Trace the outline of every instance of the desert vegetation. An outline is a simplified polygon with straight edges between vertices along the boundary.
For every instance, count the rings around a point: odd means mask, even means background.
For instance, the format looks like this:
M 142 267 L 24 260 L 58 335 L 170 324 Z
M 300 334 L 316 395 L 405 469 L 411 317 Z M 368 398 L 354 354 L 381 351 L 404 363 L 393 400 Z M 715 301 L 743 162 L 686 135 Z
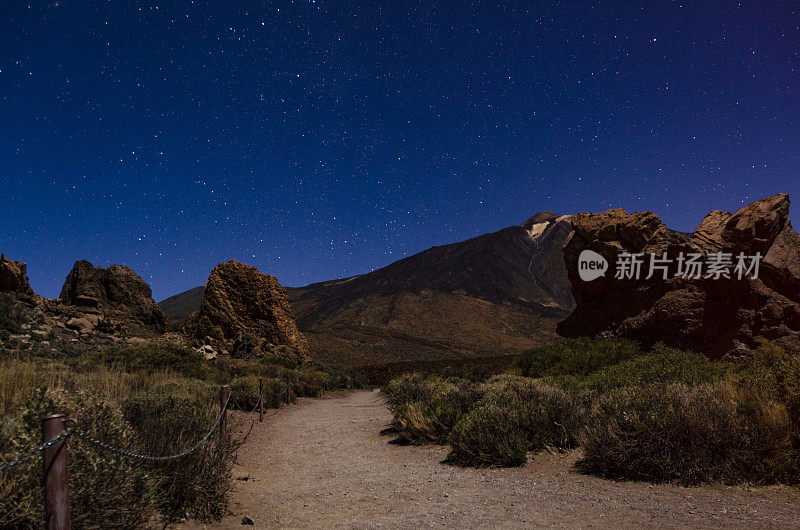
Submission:
M 146 455 L 166 455 L 178 453 L 196 444 L 214 423 L 219 412 L 219 385 L 228 384 L 232 391 L 231 409 L 252 410 L 258 400 L 259 378 L 265 379 L 264 407 L 276 407 L 299 396 L 316 396 L 329 389 L 355 386 L 354 379 L 335 368 L 266 357 L 246 360 L 226 357 L 210 361 L 194 350 L 167 343 L 116 346 L 75 356 L 64 355 L 53 358 L 50 347 L 39 349 L 35 343 L 25 354 L 8 355 L 0 361 L 0 416 L 0 462 L 7 462 L 41 443 L 40 417 L 58 411 L 75 420 L 75 427 L 90 436 L 115 446 Z M 142 461 L 104 451 L 76 437 L 69 438 L 69 472 L 73 525 L 90 528 L 123 527 L 127 528 L 191 518 L 201 522 L 217 521 L 226 511 L 236 450 L 245 438 L 252 419 L 240 414 L 231 414 L 225 454 L 221 453 L 216 432 L 202 447 L 181 459 L 162 462 Z M 37 456 L 0 474 L 0 527 L 39 528 L 43 523 L 41 459 Z
M 795 346 L 781 346 L 765 340 L 749 359 L 712 361 L 701 355 L 657 345 L 648 352 L 626 339 L 568 339 L 520 354 L 506 373 L 479 381 L 414 373 L 396 378 L 385 387 L 394 420 L 391 429 L 401 441 L 418 444 L 433 443 L 450 445 L 449 461 L 461 465 L 492 466 L 523 465 L 531 453 L 581 447 L 584 455 L 577 465 L 585 471 L 614 478 L 693 484 L 706 482 L 741 483 L 800 483 L 800 357 Z

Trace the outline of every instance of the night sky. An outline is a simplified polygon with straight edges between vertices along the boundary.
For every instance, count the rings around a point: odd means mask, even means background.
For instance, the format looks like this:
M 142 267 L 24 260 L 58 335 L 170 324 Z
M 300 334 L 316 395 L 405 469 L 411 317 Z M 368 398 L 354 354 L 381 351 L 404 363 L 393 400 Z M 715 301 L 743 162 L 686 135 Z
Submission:
M 55 298 L 74 260 L 85 258 L 97 265 L 128 264 L 151 284 L 157 301 L 203 283 L 214 265 L 229 258 L 244 261 L 292 286 L 366 272 L 435 245 L 454 242 L 519 223 L 541 209 L 569 213 L 620 208 L 655 211 L 672 228 L 691 231 L 710 209 L 730 210 L 779 191 L 793 193 L 795 226 L 800 222 L 800 9 L 797 2 L 587 2 L 565 8 L 553 2 L 277 1 L 113 2 L 65 0 L 28 4 L 10 0 L 0 5 L 0 251 L 27 264 L 32 287 L 41 294 Z

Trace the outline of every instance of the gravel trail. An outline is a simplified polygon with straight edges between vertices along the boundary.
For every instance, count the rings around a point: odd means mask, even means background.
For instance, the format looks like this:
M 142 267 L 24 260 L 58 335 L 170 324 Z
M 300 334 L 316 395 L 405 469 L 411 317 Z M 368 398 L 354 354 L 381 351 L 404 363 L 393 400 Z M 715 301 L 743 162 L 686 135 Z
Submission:
M 607 480 L 578 473 L 571 469 L 578 453 L 535 455 L 523 468 L 501 469 L 461 468 L 440 464 L 448 450 L 442 447 L 399 446 L 387 443 L 391 438 L 378 435 L 391 419 L 381 393 L 367 391 L 336 394 L 324 399 L 300 399 L 297 404 L 272 413 L 262 424 L 256 422 L 247 444 L 240 449 L 230 515 L 217 527 L 242 528 L 243 515 L 251 518 L 257 528 L 399 528 L 436 527 L 477 528 L 583 527 L 610 528 L 656 527 L 797 528 L 800 524 L 800 490 L 787 487 L 765 487 L 759 488 L 712 486 L 693 488 Z

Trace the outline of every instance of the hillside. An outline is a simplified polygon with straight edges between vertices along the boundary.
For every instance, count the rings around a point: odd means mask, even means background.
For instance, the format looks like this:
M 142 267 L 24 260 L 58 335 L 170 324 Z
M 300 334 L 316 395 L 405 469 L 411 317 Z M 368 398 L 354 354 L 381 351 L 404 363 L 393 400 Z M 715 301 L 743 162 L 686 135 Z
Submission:
M 182 293 L 172 296 L 158 303 L 167 316 L 169 323 L 175 325 L 184 323 L 191 313 L 199 309 L 203 301 L 205 290 L 205 286 L 198 286 Z

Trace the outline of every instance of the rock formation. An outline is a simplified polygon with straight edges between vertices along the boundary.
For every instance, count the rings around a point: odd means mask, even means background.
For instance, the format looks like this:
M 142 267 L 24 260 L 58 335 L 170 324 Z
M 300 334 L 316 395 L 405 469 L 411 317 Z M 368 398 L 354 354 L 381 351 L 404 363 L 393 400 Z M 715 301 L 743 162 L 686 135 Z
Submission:
M 34 293 L 28 282 L 28 278 L 26 272 L 26 264 L 7 259 L 4 254 L 0 256 L 0 292 L 9 292 L 16 296 L 32 297 Z
M 274 276 L 260 273 L 256 268 L 234 261 L 228 261 L 215 266 L 206 284 L 202 303 L 198 311 L 191 315 L 184 326 L 184 332 L 204 344 L 210 343 L 235 355 L 251 356 L 268 355 L 290 358 L 296 360 L 306 360 L 308 348 L 307 340 L 299 331 L 284 289 Z
M 692 234 L 671 231 L 651 212 L 629 214 L 620 209 L 594 214 L 580 214 L 572 218 L 574 231 L 565 244 L 564 259 L 577 305 L 573 313 L 557 326 L 558 332 L 565 336 L 609 334 L 631 338 L 648 346 L 657 342 L 702 352 L 715 358 L 728 354 L 745 354 L 757 345 L 757 338 L 784 339 L 800 334 L 800 237 L 792 228 L 788 218 L 789 198 L 787 194 L 779 194 L 754 203 L 733 214 L 717 211 L 710 212 Z M 705 262 L 712 254 L 732 253 L 732 265 L 728 268 L 731 278 L 702 277 L 698 279 L 677 277 L 677 259 L 680 254 L 699 253 Z M 609 269 L 605 275 L 592 281 L 580 280 L 578 268 L 578 256 L 585 249 L 596 251 L 608 261 Z M 614 270 L 619 254 L 625 252 L 645 254 L 641 279 L 617 279 Z M 739 252 L 749 257 L 760 253 L 763 257 L 757 279 L 738 279 L 733 271 Z M 649 280 L 645 279 L 649 271 L 650 255 L 662 256 L 665 252 L 670 263 L 666 280 L 659 271 Z
M 99 267 L 95 268 L 89 261 L 81 260 L 76 263 L 67 277 L 59 297 L 63 303 L 76 306 L 83 312 L 90 314 L 99 314 L 112 313 L 117 316 L 129 316 L 157 333 L 163 333 L 166 329 L 166 318 L 163 312 L 152 298 L 152 293 L 148 284 L 132 270 L 128 266 L 112 265 L 106 269 Z

